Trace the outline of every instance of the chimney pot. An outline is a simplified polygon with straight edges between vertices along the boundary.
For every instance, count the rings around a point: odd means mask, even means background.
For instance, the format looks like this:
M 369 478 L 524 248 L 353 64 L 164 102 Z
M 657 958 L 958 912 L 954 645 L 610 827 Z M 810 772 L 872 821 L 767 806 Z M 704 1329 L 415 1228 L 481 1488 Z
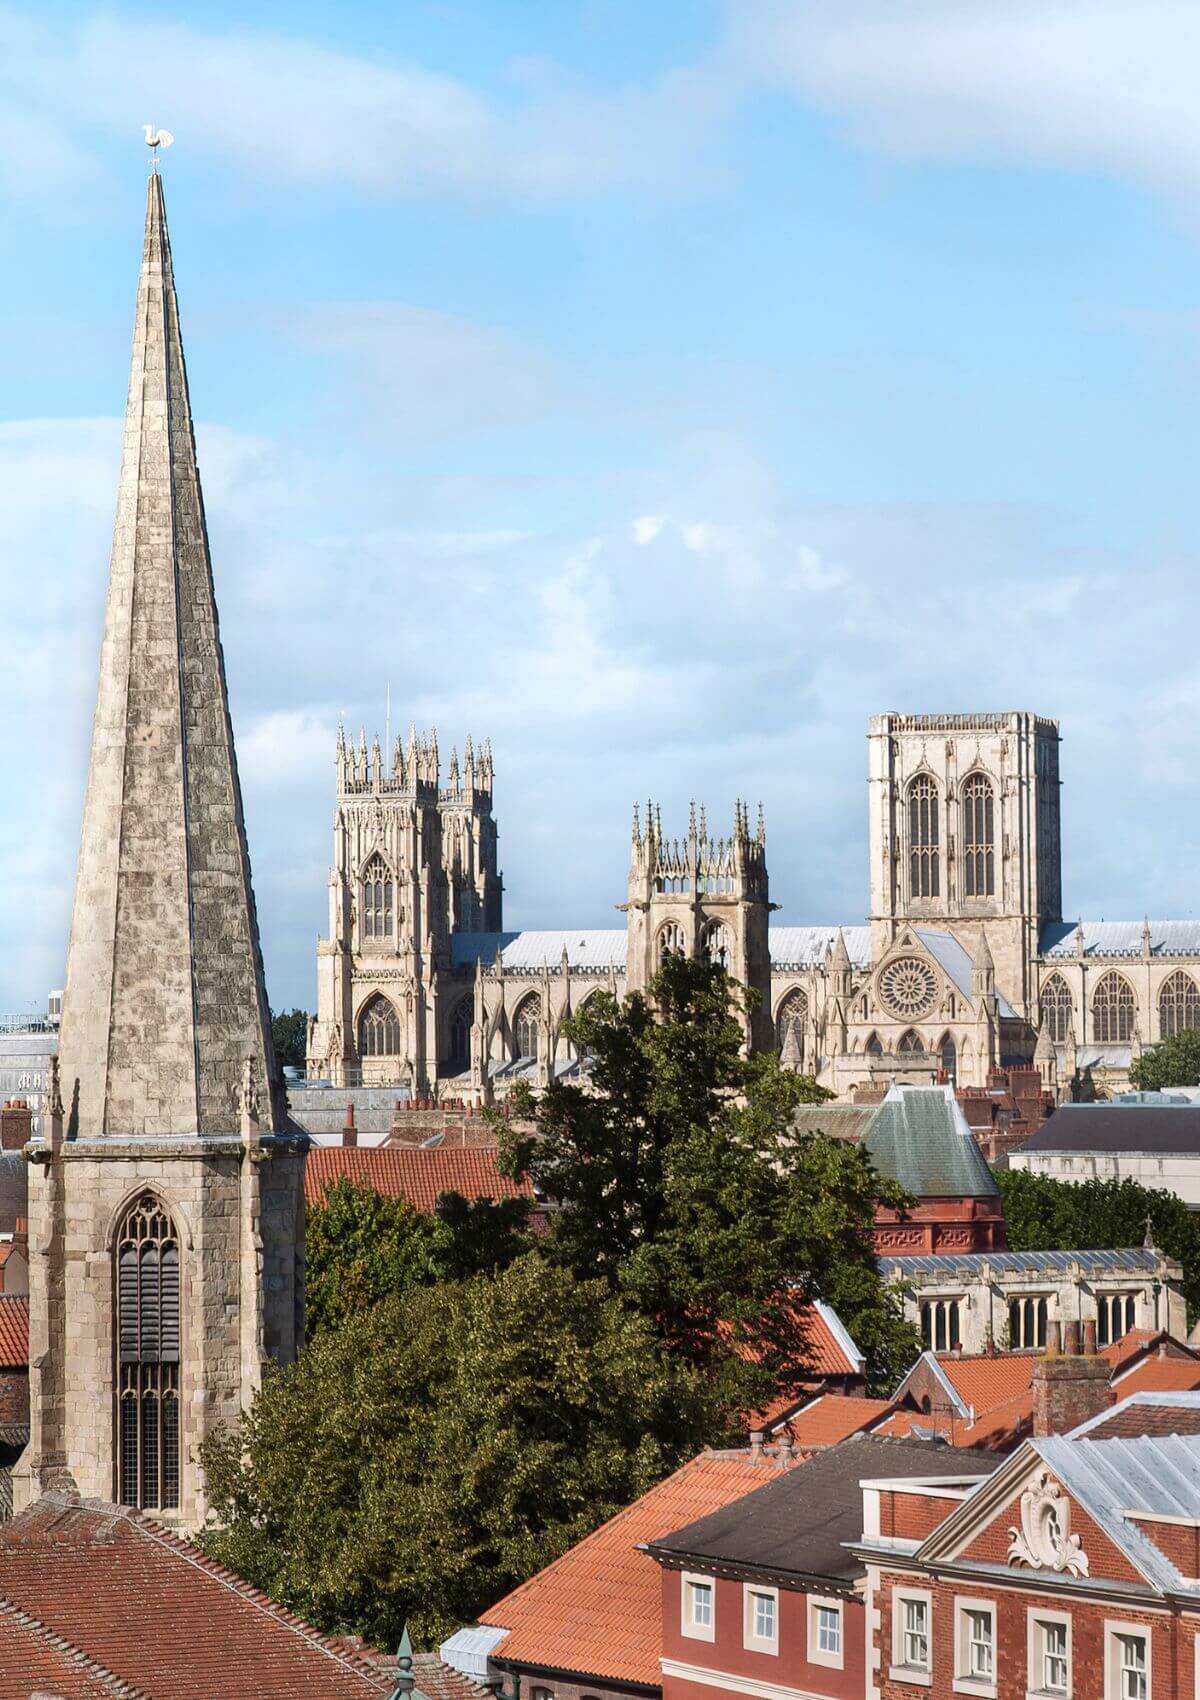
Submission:
M 1065 1356 L 1080 1356 L 1080 1324 L 1077 1320 L 1066 1322 L 1063 1333 L 1063 1350 Z
M 1082 1351 L 1085 1356 L 1095 1356 L 1097 1351 L 1097 1324 L 1095 1319 L 1085 1319 L 1082 1325 Z
M 755 1429 L 749 1432 L 750 1454 L 753 1459 L 761 1459 L 763 1452 L 763 1430 Z
M 355 1108 L 353 1100 L 349 1100 L 346 1105 L 346 1111 L 342 1142 L 344 1147 L 353 1147 L 357 1145 L 357 1135 L 355 1117 Z

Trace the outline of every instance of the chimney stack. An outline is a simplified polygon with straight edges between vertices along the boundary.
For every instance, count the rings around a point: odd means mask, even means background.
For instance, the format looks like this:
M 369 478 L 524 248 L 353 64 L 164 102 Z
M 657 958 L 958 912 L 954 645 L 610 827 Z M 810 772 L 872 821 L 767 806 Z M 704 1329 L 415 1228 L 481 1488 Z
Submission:
M 32 1114 L 26 1100 L 14 1099 L 6 1102 L 0 1112 L 0 1149 L 7 1151 L 19 1151 L 32 1139 Z
M 351 1099 L 346 1105 L 346 1113 L 342 1139 L 343 1147 L 357 1147 L 357 1135 L 355 1119 L 355 1109 L 354 1104 Z
M 1107 1408 L 1110 1402 L 1109 1367 L 1105 1359 L 1095 1355 L 1048 1355 L 1036 1360 L 1033 1369 L 1033 1434 L 1035 1438 L 1066 1433 Z
M 1095 1319 L 1085 1319 L 1082 1325 L 1082 1351 L 1085 1356 L 1095 1356 L 1097 1351 L 1097 1324 Z

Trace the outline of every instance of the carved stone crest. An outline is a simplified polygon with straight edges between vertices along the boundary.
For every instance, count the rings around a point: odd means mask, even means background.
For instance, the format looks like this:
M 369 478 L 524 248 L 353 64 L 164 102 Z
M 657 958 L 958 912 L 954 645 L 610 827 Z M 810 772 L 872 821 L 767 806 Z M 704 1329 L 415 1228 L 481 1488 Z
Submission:
M 1088 1576 L 1090 1562 L 1081 1547 L 1080 1536 L 1069 1533 L 1070 1503 L 1059 1486 L 1044 1469 L 1034 1479 L 1022 1496 L 1020 1506 L 1021 1526 L 1009 1528 L 1008 1562 L 1078 1576 Z

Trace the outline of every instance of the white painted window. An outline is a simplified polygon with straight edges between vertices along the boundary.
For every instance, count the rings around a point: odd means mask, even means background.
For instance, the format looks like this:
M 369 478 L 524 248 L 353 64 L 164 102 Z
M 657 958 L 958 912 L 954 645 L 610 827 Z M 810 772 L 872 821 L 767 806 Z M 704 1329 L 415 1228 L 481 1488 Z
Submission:
M 715 1634 L 715 1582 L 712 1577 L 683 1572 L 681 1579 L 681 1633 L 689 1638 L 713 1641 Z
M 835 1598 L 809 1595 L 807 1626 L 808 1659 L 810 1663 L 836 1669 L 843 1667 L 843 1603 Z
M 964 1598 L 956 1602 L 955 1669 L 955 1687 L 957 1691 L 984 1696 L 994 1696 L 996 1692 L 995 1607 L 992 1601 Z
M 779 1612 L 778 1589 L 748 1584 L 743 1588 L 743 1645 L 748 1649 L 774 1654 L 778 1652 Z
M 927 1668 L 929 1663 L 929 1612 L 927 1604 L 922 1600 L 910 1599 L 903 1602 L 903 1663 L 914 1668 Z
M 1030 1696 L 1049 1697 L 1055 1700 L 1072 1694 L 1071 1655 L 1071 1623 L 1068 1614 L 1030 1610 L 1028 1617 L 1028 1684 Z
M 932 1595 L 927 1591 L 896 1589 L 893 1593 L 893 1663 L 889 1673 L 894 1680 L 914 1682 L 928 1687 L 932 1681 L 931 1653 Z
M 1108 1700 L 1150 1700 L 1150 1648 L 1148 1631 L 1137 1625 L 1108 1625 L 1106 1657 L 1107 1693 Z

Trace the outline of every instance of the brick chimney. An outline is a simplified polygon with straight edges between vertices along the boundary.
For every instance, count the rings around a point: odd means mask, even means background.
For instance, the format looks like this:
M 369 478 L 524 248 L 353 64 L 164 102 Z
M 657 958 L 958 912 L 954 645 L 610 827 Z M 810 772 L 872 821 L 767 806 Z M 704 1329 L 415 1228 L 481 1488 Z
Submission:
M 347 1101 L 346 1112 L 342 1138 L 343 1147 L 355 1147 L 357 1143 L 357 1133 L 355 1119 L 355 1109 L 353 1101 Z
M 1065 1433 L 1109 1407 L 1110 1402 L 1109 1365 L 1103 1357 L 1080 1355 L 1059 1355 L 1049 1352 L 1035 1362 L 1033 1370 L 1033 1435 L 1039 1437 Z
M 21 1150 L 32 1139 L 32 1115 L 26 1100 L 8 1100 L 0 1111 L 0 1149 L 7 1151 Z

